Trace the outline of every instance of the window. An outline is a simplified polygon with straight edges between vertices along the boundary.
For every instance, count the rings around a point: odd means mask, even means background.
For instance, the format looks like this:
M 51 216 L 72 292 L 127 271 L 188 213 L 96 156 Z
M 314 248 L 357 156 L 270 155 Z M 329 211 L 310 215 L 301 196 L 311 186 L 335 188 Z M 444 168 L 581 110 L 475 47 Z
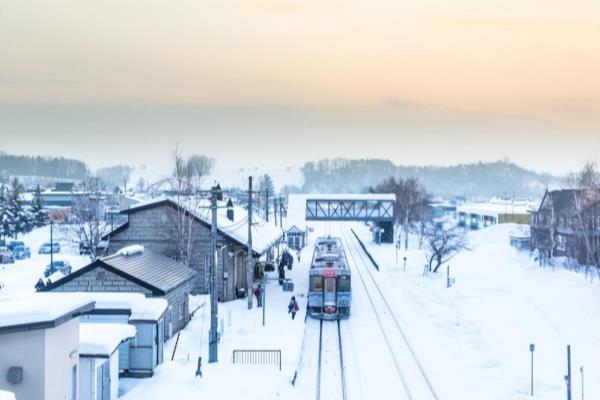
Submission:
M 311 276 L 310 279 L 310 291 L 317 292 L 322 292 L 323 290 L 323 278 L 320 276 Z
M 335 286 L 336 282 L 335 278 L 325 278 L 325 291 L 328 292 L 335 292 Z
M 351 292 L 350 276 L 342 275 L 337 278 L 337 286 L 338 292 Z
M 557 235 L 556 240 L 557 240 L 557 244 L 556 246 L 557 250 L 562 251 L 564 252 L 566 249 L 566 237 L 562 235 Z

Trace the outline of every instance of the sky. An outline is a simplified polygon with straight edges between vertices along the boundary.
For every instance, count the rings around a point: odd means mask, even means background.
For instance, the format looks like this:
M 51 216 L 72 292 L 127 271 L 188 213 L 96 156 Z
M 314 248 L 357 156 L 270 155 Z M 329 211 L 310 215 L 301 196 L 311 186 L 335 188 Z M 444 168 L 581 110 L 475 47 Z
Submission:
M 54 0 L 0 0 L 0 149 L 9 153 L 55 155 L 84 159 L 92 168 L 121 163 L 146 166 L 153 171 L 168 171 L 173 148 L 215 157 L 219 168 L 277 168 L 326 157 L 387 158 L 399 164 L 442 165 L 509 158 L 524 167 L 559 174 L 578 168 L 587 160 L 600 161 L 600 0 L 513 0 L 421 0 L 416 2 L 347 0 L 145 0 Z

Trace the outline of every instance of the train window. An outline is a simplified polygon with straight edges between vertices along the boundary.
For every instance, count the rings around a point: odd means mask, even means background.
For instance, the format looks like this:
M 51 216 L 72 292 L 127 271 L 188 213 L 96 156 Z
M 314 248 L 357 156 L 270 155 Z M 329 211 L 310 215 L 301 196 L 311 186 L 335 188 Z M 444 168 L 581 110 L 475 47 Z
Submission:
M 320 276 L 311 276 L 310 279 L 310 291 L 317 292 L 322 292 L 323 288 L 323 278 Z
M 350 292 L 351 290 L 351 285 L 350 276 L 345 275 L 337 277 L 337 282 L 338 292 Z
M 325 278 L 325 291 L 328 292 L 334 292 L 335 290 L 335 278 Z

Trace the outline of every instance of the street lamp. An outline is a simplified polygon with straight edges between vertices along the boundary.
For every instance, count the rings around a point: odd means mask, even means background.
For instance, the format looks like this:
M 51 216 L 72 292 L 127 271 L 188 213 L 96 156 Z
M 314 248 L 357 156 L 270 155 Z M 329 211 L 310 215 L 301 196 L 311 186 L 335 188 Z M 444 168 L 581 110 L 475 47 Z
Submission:
M 534 358 L 535 344 L 531 343 L 533 344 L 530 344 L 529 349 L 531 353 L 531 376 L 530 393 L 532 397 L 533 395 L 533 386 L 534 366 Z

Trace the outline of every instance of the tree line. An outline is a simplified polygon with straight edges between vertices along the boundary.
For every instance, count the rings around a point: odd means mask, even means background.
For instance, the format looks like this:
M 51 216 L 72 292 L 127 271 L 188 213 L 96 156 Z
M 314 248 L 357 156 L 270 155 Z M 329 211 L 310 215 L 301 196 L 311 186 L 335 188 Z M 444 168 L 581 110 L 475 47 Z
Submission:
M 5 176 L 12 176 L 16 175 L 23 176 L 34 176 L 58 178 L 69 179 L 81 179 L 89 175 L 89 170 L 85 163 L 79 160 L 63 158 L 64 157 L 48 157 L 4 154 L 0 152 L 0 175 Z
M 0 184 L 0 238 L 4 239 L 11 238 L 17 239 L 19 235 L 25 234 L 34 228 L 43 226 L 46 222 L 48 217 L 47 211 L 45 210 L 39 185 L 34 193 L 31 205 L 27 206 L 24 204 L 23 195 L 25 192 L 25 188 L 17 178 L 13 178 L 8 185 Z
M 301 170 L 304 180 L 302 192 L 351 192 L 358 193 L 365 192 L 373 182 L 381 181 L 381 177 L 416 178 L 432 195 L 453 196 L 511 196 L 537 198 L 549 187 L 564 185 L 566 179 L 546 174 L 541 174 L 522 168 L 507 160 L 485 163 L 464 164 L 446 167 L 426 166 L 410 166 L 396 165 L 389 160 L 377 159 L 353 159 L 337 158 L 305 163 Z

